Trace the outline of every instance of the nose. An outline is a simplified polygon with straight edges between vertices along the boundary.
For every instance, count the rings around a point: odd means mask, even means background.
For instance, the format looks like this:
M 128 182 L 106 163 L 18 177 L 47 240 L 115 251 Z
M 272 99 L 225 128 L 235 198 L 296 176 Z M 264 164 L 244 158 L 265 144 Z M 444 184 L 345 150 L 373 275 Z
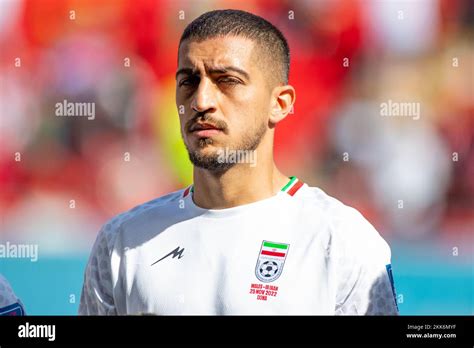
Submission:
M 203 112 L 212 112 L 216 111 L 216 98 L 214 89 L 213 84 L 209 79 L 205 78 L 201 78 L 199 85 L 194 95 L 191 103 L 191 107 L 194 111 L 202 113 Z

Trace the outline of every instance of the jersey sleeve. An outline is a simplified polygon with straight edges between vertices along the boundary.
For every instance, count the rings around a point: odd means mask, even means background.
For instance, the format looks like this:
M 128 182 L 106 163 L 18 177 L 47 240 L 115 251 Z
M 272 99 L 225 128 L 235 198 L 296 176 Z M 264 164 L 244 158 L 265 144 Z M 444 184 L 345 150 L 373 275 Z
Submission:
M 79 315 L 116 315 L 117 313 L 114 299 L 113 290 L 112 272 L 111 267 L 112 248 L 110 244 L 111 239 L 110 224 L 106 224 L 100 231 L 92 249 L 85 271 L 80 303 L 79 308 Z
M 359 212 L 351 208 L 349 214 L 345 217 L 337 236 L 338 241 L 337 256 L 337 276 L 336 315 L 398 315 L 395 291 L 391 269 L 391 252 L 388 245 L 375 229 Z
M 0 273 L 0 316 L 21 316 L 25 315 L 24 307 L 22 303 L 18 297 L 17 297 L 8 281 Z

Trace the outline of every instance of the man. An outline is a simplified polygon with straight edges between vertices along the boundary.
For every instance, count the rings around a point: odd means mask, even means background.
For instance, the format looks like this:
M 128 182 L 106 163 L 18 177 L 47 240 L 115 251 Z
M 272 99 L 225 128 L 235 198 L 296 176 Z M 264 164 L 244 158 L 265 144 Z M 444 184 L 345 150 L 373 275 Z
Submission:
M 0 316 L 25 316 L 25 311 L 23 305 L 20 300 L 15 294 L 7 279 L 0 274 Z
M 205 13 L 188 25 L 181 38 L 178 51 L 178 68 L 176 76 L 176 100 L 180 116 L 182 136 L 194 168 L 194 185 L 146 203 L 116 217 L 103 227 L 93 248 L 86 271 L 79 313 L 84 314 L 360 314 L 397 314 L 390 272 L 390 249 L 374 228 L 356 211 L 294 177 L 288 177 L 279 171 L 273 162 L 273 143 L 275 126 L 288 115 L 295 101 L 295 89 L 288 84 L 289 48 L 283 35 L 269 22 L 252 14 L 235 10 L 222 10 Z

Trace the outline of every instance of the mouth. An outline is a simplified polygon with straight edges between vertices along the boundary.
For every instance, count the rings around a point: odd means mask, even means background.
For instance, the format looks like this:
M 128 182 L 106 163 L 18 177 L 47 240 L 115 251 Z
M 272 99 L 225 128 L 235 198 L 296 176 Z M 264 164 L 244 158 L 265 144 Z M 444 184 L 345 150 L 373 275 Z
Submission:
M 200 137 L 208 137 L 222 133 L 223 133 L 223 129 L 216 126 L 210 123 L 195 123 L 190 129 L 190 133 L 192 133 Z

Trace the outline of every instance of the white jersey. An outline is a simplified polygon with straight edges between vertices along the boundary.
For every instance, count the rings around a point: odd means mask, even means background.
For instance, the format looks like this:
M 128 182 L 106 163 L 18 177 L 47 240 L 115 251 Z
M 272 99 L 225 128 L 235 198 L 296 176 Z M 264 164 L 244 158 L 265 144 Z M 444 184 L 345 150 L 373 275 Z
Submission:
M 24 307 L 18 297 L 14 293 L 12 288 L 8 282 L 5 277 L 0 274 L 0 316 L 21 316 L 25 315 Z
M 85 273 L 79 314 L 100 315 L 146 314 L 169 315 L 189 314 L 204 315 L 297 315 L 371 314 L 390 315 L 398 314 L 390 266 L 390 250 L 388 245 L 360 213 L 326 194 L 321 189 L 310 187 L 292 176 L 290 182 L 276 195 L 257 202 L 220 210 L 204 209 L 195 205 L 192 198 L 192 186 L 146 203 L 115 217 L 101 229 L 93 248 Z

